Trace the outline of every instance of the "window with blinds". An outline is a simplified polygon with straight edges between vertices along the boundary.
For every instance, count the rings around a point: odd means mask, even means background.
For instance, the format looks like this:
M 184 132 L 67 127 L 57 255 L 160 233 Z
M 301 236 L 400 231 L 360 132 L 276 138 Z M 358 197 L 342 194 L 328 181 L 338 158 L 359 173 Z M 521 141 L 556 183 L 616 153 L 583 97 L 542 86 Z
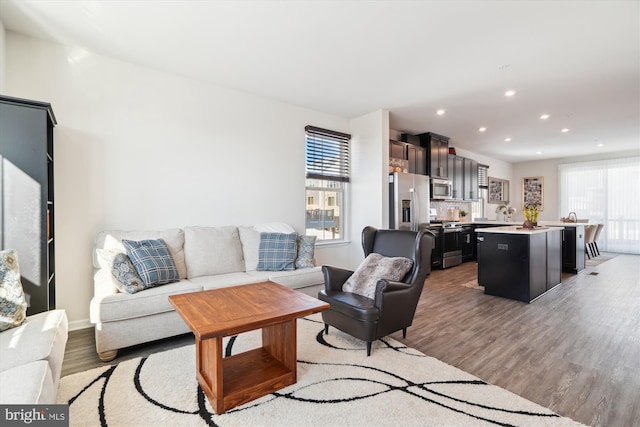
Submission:
M 478 184 L 479 188 L 487 188 L 488 190 L 488 172 L 489 166 L 481 164 L 479 164 L 478 167 Z
M 306 207 L 305 234 L 316 236 L 319 242 L 327 242 L 344 240 L 345 208 L 345 191 L 350 178 L 349 173 L 350 160 L 349 155 L 350 135 L 307 125 L 305 129 L 306 135 L 306 158 L 305 162 L 306 176 Z
M 345 182 L 349 182 L 349 147 L 350 135 L 342 133 L 310 126 L 305 127 L 306 135 L 306 174 L 307 178 L 331 180 Z

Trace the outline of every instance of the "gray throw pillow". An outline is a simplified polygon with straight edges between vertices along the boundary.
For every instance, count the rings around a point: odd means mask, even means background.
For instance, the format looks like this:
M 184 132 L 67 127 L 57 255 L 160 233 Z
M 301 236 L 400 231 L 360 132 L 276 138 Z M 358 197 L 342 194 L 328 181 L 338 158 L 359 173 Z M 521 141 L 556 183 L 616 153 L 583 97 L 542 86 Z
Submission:
M 314 256 L 316 236 L 306 236 L 298 236 L 297 241 L 297 256 L 295 262 L 295 269 L 310 268 L 314 267 Z
M 21 282 L 18 261 L 17 253 L 14 249 L 0 250 L 0 332 L 19 326 L 23 323 L 26 317 L 27 304 Z
M 127 254 L 117 250 L 96 249 L 101 267 L 106 268 L 110 271 L 115 281 L 115 285 L 120 292 L 132 294 L 151 287 L 145 285 Z
M 402 257 L 385 257 L 376 253 L 370 253 L 357 269 L 343 285 L 342 290 L 345 292 L 350 292 L 374 299 L 376 286 L 377 282 L 382 279 L 394 281 L 400 281 L 411 269 L 413 264 L 412 260 Z
M 294 270 L 297 250 L 296 239 L 297 241 L 297 233 L 270 233 L 261 233 L 260 238 L 258 264 L 256 268 L 257 271 L 290 271 Z

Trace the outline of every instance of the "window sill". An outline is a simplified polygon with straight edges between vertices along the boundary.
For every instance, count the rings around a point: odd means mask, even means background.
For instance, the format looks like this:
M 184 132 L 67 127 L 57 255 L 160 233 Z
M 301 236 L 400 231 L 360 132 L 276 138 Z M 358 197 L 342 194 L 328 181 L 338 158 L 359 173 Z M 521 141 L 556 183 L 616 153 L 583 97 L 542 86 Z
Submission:
M 351 244 L 351 242 L 349 241 L 342 240 L 340 241 L 317 241 L 316 244 L 316 248 L 325 248 L 334 247 L 347 246 Z

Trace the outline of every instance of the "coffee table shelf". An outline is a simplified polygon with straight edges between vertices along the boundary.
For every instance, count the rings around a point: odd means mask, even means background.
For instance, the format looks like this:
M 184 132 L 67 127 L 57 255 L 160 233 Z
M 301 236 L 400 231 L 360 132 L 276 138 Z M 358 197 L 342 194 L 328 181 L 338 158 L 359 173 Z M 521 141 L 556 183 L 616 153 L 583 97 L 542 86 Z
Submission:
M 225 410 L 247 402 L 295 383 L 295 373 L 288 369 L 279 361 L 262 348 L 258 348 L 223 359 L 223 405 Z

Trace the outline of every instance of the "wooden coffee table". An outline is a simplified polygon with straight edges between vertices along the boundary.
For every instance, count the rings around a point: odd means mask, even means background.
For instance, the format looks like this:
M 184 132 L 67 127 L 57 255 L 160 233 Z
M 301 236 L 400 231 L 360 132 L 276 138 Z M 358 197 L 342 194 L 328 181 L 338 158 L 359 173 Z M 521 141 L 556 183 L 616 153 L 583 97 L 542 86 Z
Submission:
M 232 408 L 295 383 L 297 379 L 297 358 L 296 319 L 330 308 L 328 304 L 300 292 L 272 282 L 258 283 L 169 296 L 169 300 L 195 335 L 197 380 L 218 415 Z M 262 347 L 231 356 L 223 358 L 223 337 L 262 328 Z

